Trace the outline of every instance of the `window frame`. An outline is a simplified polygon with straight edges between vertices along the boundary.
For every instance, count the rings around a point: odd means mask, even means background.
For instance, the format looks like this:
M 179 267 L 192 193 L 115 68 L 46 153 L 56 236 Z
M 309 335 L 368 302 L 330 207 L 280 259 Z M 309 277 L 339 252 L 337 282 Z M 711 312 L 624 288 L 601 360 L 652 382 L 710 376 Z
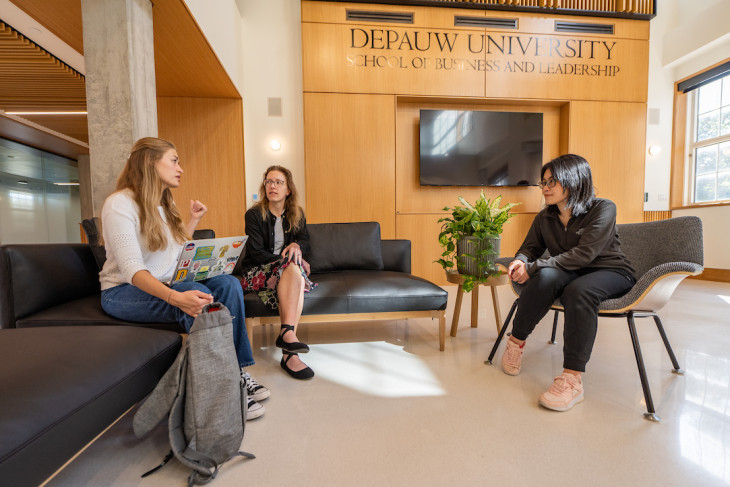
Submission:
M 687 168 L 688 177 L 686 186 L 687 202 L 692 205 L 723 204 L 730 204 L 730 198 L 724 199 L 715 199 L 710 201 L 700 202 L 695 202 L 696 192 L 696 153 L 697 149 L 721 144 L 726 142 L 730 142 L 730 133 L 724 135 L 720 135 L 700 141 L 696 141 L 696 134 L 698 129 L 699 109 L 699 92 L 701 87 L 688 93 L 689 99 L 687 115 L 687 125 L 688 125 L 686 145 L 688 149 L 685 163 Z M 730 73 L 721 78 L 726 83 L 730 83 Z M 726 107 L 721 105 L 719 109 L 722 114 L 722 109 Z M 720 169 L 716 168 L 715 172 L 716 176 Z
M 730 199 L 695 203 L 694 198 L 695 183 L 694 172 L 695 163 L 694 148 L 730 141 L 730 135 L 720 136 L 705 140 L 699 143 L 694 143 L 695 121 L 697 117 L 696 97 L 697 89 L 686 93 L 678 88 L 682 82 L 729 62 L 729 58 L 718 63 L 675 83 L 674 109 L 672 135 L 671 179 L 670 186 L 670 209 L 676 209 L 721 206 L 730 206 Z M 730 76 L 724 78 L 730 81 Z

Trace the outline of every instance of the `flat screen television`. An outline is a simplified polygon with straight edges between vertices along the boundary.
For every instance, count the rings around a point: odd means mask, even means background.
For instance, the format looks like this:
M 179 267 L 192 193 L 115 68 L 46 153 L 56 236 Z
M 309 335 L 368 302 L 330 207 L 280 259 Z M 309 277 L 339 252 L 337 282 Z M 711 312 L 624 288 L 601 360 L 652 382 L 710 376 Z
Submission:
M 535 185 L 539 181 L 543 155 L 543 114 L 530 112 L 472 111 L 441 110 L 420 110 L 420 184 L 439 186 L 512 186 Z

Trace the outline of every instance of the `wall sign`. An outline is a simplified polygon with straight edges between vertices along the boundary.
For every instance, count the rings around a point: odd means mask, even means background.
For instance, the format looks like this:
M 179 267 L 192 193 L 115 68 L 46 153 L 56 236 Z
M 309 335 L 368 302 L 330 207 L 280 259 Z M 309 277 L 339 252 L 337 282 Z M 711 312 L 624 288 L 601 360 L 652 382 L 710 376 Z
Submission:
M 620 40 L 608 40 L 525 34 L 475 33 L 422 30 L 382 29 L 351 27 L 349 31 L 349 44 L 345 60 L 348 67 L 375 69 L 383 68 L 421 70 L 473 71 L 512 73 L 531 73 L 544 75 L 616 77 L 622 71 L 615 57 L 621 52 Z

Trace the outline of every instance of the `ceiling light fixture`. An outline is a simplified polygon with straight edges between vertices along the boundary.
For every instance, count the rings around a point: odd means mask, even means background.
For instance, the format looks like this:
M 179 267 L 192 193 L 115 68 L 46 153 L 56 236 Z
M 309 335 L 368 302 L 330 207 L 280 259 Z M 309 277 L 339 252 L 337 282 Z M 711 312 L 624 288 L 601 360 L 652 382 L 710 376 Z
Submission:
M 78 182 L 55 182 L 52 184 L 59 186 L 78 186 L 81 184 Z

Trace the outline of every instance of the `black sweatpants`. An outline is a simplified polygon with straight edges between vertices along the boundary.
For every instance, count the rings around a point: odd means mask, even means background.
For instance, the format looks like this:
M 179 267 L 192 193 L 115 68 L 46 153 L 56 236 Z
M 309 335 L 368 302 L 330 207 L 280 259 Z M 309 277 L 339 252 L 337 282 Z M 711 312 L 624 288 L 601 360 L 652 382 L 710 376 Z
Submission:
M 549 310 L 555 299 L 559 296 L 564 308 L 564 368 L 584 372 L 591 354 L 597 331 L 598 307 L 601 301 L 611 298 L 620 297 L 633 287 L 635 279 L 618 270 L 588 268 L 575 271 L 568 271 L 555 268 L 543 268 L 524 283 L 525 287 L 520 295 L 518 308 L 514 320 L 512 335 L 519 340 L 525 340 Z

